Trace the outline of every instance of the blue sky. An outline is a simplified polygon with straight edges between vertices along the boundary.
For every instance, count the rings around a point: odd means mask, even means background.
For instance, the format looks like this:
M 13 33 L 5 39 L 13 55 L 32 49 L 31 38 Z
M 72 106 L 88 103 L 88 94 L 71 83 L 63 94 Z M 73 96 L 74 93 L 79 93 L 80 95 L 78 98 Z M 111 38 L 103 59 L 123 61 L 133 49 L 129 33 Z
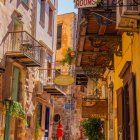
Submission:
M 74 9 L 74 2 L 73 1 L 75 0 L 58 0 L 58 12 L 59 16 L 61 14 L 72 12 L 76 12 L 77 14 L 77 9 Z

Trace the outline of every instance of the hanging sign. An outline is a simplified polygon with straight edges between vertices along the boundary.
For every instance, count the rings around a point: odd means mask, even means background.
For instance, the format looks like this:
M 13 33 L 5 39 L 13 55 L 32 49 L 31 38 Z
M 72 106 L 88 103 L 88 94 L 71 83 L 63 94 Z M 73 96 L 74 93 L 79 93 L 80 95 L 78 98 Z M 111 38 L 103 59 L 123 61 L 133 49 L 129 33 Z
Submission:
M 69 108 L 74 109 L 74 104 L 65 104 L 65 109 L 71 109 Z
M 97 0 L 75 0 L 75 8 L 81 8 L 92 7 L 96 7 L 97 5 Z
M 108 110 L 108 104 L 107 100 L 97 100 L 97 101 L 93 99 L 86 99 L 86 98 L 82 100 L 82 117 L 85 118 L 90 118 L 94 117 L 107 118 Z
M 56 85 L 65 86 L 72 85 L 75 81 L 73 77 L 69 75 L 60 75 L 56 77 L 55 76 L 54 82 Z

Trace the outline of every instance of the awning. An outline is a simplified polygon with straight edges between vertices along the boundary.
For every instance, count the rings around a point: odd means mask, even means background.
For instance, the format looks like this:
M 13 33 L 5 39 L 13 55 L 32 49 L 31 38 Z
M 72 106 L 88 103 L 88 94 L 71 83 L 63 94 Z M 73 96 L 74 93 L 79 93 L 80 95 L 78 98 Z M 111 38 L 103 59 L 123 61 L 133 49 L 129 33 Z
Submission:
M 108 110 L 108 105 L 107 100 L 98 100 L 86 98 L 85 97 L 82 101 L 82 117 L 85 118 L 92 118 L 96 117 L 103 118 L 107 118 Z

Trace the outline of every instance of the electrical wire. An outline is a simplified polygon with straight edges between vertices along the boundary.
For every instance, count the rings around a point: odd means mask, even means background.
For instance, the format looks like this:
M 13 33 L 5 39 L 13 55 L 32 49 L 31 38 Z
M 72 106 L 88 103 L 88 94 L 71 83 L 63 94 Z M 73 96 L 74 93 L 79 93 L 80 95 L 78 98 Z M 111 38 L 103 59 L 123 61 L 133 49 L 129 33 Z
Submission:
M 112 22 L 116 23 L 116 21 L 108 18 L 98 13 L 92 11 L 93 14 L 97 15 L 106 19 Z

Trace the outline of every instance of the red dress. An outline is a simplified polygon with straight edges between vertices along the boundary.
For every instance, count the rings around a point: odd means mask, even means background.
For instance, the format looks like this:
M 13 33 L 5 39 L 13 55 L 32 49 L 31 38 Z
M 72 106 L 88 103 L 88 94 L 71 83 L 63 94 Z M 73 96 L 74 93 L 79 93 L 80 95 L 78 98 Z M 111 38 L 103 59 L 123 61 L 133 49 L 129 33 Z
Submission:
M 57 129 L 57 137 L 60 138 L 63 136 L 63 127 L 61 123 L 59 123 Z

